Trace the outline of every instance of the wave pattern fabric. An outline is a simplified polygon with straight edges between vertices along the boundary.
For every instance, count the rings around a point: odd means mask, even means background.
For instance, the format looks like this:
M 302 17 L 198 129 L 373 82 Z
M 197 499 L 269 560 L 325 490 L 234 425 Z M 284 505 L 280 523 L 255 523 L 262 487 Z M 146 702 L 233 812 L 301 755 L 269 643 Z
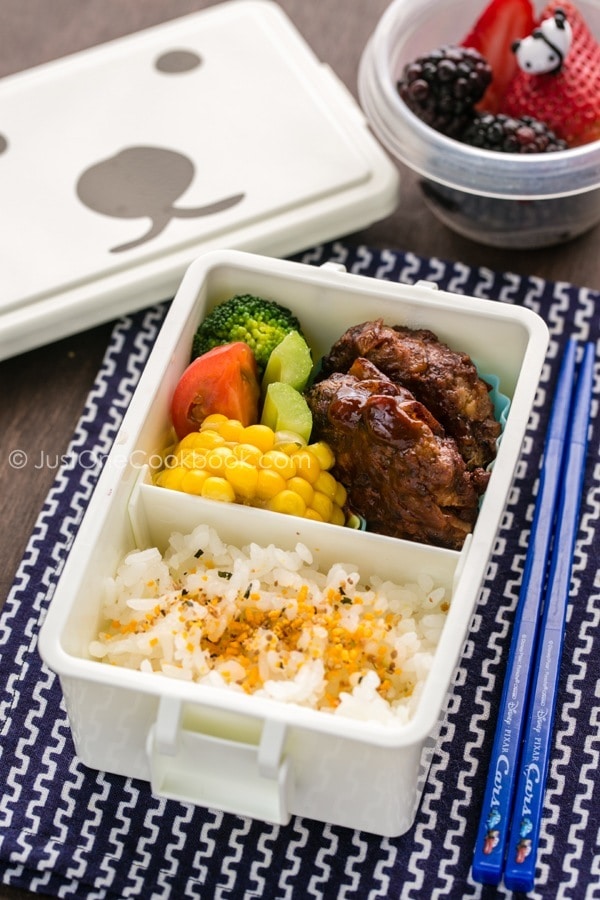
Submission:
M 54 897 L 99 900 L 198 898 L 202 900 L 349 900 L 512 897 L 502 885 L 495 891 L 472 882 L 470 868 L 514 614 L 527 547 L 543 441 L 562 351 L 569 337 L 599 342 L 600 294 L 587 289 L 397 252 L 335 242 L 295 257 L 308 264 L 342 263 L 349 271 L 400 282 L 433 281 L 445 290 L 531 307 L 547 321 L 552 336 L 536 402 L 495 549 L 445 708 L 416 822 L 407 834 L 393 840 L 295 817 L 285 828 L 154 797 L 147 783 L 89 770 L 75 756 L 58 679 L 41 663 L 36 644 L 40 626 L 98 476 L 167 310 L 166 302 L 118 321 L 63 466 L 40 514 L 0 621 L 0 882 Z M 562 666 L 552 753 L 533 898 L 600 899 L 600 778 L 600 572 L 599 568 L 600 482 L 598 399 L 596 395 Z

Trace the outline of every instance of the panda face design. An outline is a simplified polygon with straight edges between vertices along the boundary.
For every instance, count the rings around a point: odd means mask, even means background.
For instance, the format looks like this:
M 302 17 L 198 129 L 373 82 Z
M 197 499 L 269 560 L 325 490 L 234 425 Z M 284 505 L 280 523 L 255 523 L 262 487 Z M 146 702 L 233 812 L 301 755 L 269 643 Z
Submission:
M 151 219 L 151 227 L 146 233 L 120 245 L 110 248 L 112 254 L 132 249 L 159 235 L 173 218 L 195 218 L 214 214 L 225 210 L 241 202 L 245 196 L 241 192 L 200 206 L 190 207 L 175 206 L 176 201 L 192 182 L 195 167 L 192 161 L 183 154 L 168 148 L 147 146 L 130 146 L 111 157 L 100 161 L 84 171 L 77 182 L 77 195 L 83 204 L 93 211 L 109 216 L 128 219 L 147 217 Z
M 552 17 L 544 20 L 538 28 L 529 36 L 513 43 L 512 48 L 520 68 L 525 72 L 533 74 L 557 73 L 561 68 L 564 60 L 570 48 L 572 40 L 572 30 L 565 13 L 562 9 L 557 9 Z
M 152 221 L 148 232 L 110 249 L 111 254 L 130 250 L 158 236 L 173 218 L 194 218 L 211 215 L 225 210 L 241 202 L 245 196 L 242 191 L 196 207 L 182 207 L 174 205 L 178 198 L 191 185 L 195 170 L 194 162 L 185 155 L 170 148 L 141 145 L 127 147 L 109 158 L 101 160 L 87 168 L 79 177 L 76 187 L 77 197 L 87 208 L 104 215 L 128 219 L 147 217 Z M 155 62 L 156 71 L 168 75 L 185 74 L 199 67 L 204 60 L 194 52 L 182 49 L 175 49 L 160 55 Z
M 531 74 L 542 74 L 555 71 L 562 64 L 562 59 L 555 49 L 547 44 L 540 33 L 536 32 L 520 43 L 516 51 L 517 60 L 521 69 Z
M 193 206 L 180 206 L 175 203 L 192 182 L 195 172 L 194 162 L 186 155 L 169 147 L 134 145 L 123 148 L 108 158 L 95 161 L 79 175 L 76 185 L 76 196 L 88 210 L 107 216 L 124 219 L 150 218 L 151 225 L 145 234 L 133 236 L 131 240 L 110 248 L 109 253 L 118 253 L 130 250 L 158 236 L 174 218 L 189 219 L 212 215 L 226 210 L 242 201 L 246 195 L 241 191 L 211 199 L 207 203 Z M 159 74 L 171 77 L 192 72 L 203 65 L 203 59 L 193 50 L 174 48 L 160 54 L 154 61 L 154 67 Z M 5 154 L 9 147 L 8 138 L 0 131 L 0 155 Z

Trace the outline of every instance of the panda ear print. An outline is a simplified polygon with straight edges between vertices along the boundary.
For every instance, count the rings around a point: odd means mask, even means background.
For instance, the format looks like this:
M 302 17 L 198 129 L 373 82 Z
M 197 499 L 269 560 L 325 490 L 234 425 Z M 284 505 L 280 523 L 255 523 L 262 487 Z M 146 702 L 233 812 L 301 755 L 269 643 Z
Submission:
M 565 24 L 567 21 L 567 17 L 566 13 L 562 7 L 557 7 L 554 12 L 554 19 L 556 23 L 557 28 L 561 29 L 561 30 L 565 28 Z

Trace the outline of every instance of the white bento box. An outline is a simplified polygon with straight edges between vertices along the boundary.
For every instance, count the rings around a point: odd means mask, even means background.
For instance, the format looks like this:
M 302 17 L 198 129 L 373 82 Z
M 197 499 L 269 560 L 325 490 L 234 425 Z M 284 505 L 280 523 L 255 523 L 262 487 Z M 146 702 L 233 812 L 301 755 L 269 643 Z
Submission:
M 283 824 L 294 814 L 388 836 L 399 836 L 411 827 L 421 795 L 428 739 L 435 731 L 472 616 L 506 502 L 549 339 L 544 322 L 529 309 L 445 292 L 428 282 L 408 286 L 350 274 L 337 264 L 315 267 L 236 251 L 216 250 L 198 257 L 187 270 L 115 441 L 62 574 L 40 635 L 40 655 L 60 677 L 77 752 L 87 766 L 149 781 L 157 794 Z M 194 497 L 144 483 L 144 463 L 167 444 L 170 399 L 177 380 L 189 361 L 192 336 L 202 317 L 213 305 L 236 293 L 253 293 L 276 300 L 296 312 L 316 359 L 326 351 L 348 326 L 379 317 L 389 323 L 433 330 L 443 342 L 472 356 L 481 370 L 498 376 L 500 391 L 510 398 L 509 414 L 476 525 L 460 553 L 289 516 Z M 399 582 L 426 570 L 451 591 L 451 604 L 420 703 L 407 724 L 395 726 L 357 721 L 294 705 L 104 664 L 91 658 L 88 649 L 99 628 L 103 578 L 114 573 L 123 555 L 136 546 L 164 546 L 171 531 L 189 531 L 201 520 L 213 526 L 224 540 L 239 545 L 274 542 L 289 550 L 302 540 L 323 565 L 342 559 L 352 559 L 365 577 L 375 572 Z

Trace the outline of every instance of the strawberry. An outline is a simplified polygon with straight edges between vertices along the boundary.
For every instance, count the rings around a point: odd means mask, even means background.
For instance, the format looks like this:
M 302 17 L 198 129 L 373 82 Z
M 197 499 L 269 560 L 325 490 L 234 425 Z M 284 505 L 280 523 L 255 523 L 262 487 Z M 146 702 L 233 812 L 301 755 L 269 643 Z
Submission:
M 571 147 L 582 145 L 600 139 L 600 47 L 578 10 L 567 0 L 552 0 L 540 15 L 540 22 L 551 17 L 558 8 L 563 9 L 571 26 L 573 34 L 571 46 L 559 71 L 555 73 L 529 74 L 519 69 L 508 85 L 501 107 L 502 112 L 515 117 L 529 115 L 541 120 Z
M 533 7 L 530 0 L 492 0 L 461 43 L 464 46 L 478 50 L 491 66 L 493 74 L 493 80 L 478 107 L 489 112 L 498 112 L 501 99 L 508 84 L 516 73 L 518 66 L 511 48 L 513 42 L 526 36 L 533 30 L 535 24 Z

